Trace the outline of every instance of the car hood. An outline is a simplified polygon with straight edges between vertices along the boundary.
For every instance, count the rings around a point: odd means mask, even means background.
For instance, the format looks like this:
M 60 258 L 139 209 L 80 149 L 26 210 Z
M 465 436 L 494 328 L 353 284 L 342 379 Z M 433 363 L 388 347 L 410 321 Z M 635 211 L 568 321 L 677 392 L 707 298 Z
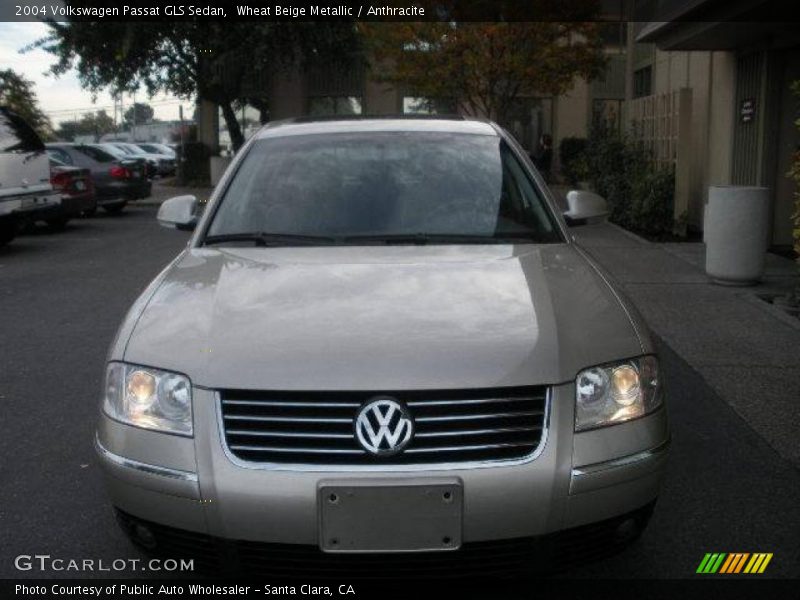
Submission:
M 581 368 L 642 353 L 642 343 L 623 304 L 587 258 L 572 244 L 543 245 L 339 247 L 189 249 L 179 256 L 139 302 L 122 331 L 131 331 L 124 350 L 125 361 L 186 373 L 196 385 L 218 388 L 301 390 L 382 390 L 491 387 L 557 383 L 572 380 Z

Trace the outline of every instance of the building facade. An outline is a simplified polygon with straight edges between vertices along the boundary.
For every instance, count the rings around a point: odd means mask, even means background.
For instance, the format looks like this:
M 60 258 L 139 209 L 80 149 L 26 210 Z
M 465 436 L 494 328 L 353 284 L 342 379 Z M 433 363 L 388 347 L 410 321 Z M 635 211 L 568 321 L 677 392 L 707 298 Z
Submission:
M 761 21 L 768 2 L 753 0 L 734 4 L 711 0 L 683 3 L 672 7 L 672 21 L 655 19 L 631 32 L 630 44 L 637 48 L 640 58 L 631 65 L 632 81 L 648 79 L 652 95 L 667 94 L 683 88 L 691 93 L 691 121 L 687 161 L 690 165 L 689 223 L 702 229 L 703 208 L 709 185 L 743 185 L 762 186 L 770 189 L 772 224 L 769 244 L 788 247 L 792 242 L 792 216 L 796 186 L 786 175 L 794 153 L 800 150 L 800 134 L 795 122 L 800 116 L 800 99 L 792 90 L 794 82 L 800 81 L 800 29 L 793 23 Z M 702 15 L 703 20 L 693 21 L 693 14 Z

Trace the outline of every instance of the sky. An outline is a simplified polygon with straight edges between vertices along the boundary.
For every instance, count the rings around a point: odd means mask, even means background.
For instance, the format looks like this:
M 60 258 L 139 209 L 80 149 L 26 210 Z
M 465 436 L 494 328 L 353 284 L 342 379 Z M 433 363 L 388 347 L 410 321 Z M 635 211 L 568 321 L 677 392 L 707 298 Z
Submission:
M 21 54 L 19 50 L 46 35 L 48 28 L 41 22 L 0 22 L 0 69 L 10 68 L 34 82 L 34 88 L 41 107 L 48 115 L 56 127 L 61 121 L 78 119 L 83 113 L 104 109 L 113 116 L 113 100 L 107 92 L 99 93 L 94 101 L 90 92 L 82 88 L 74 70 L 59 77 L 45 74 L 55 61 L 55 57 L 40 49 Z M 148 102 L 154 109 L 156 118 L 166 120 L 178 119 L 179 106 L 183 104 L 185 118 L 191 118 L 194 109 L 193 102 L 162 94 L 149 99 L 143 91 L 136 95 L 136 102 Z M 126 108 L 134 101 L 131 95 L 124 95 L 123 101 Z

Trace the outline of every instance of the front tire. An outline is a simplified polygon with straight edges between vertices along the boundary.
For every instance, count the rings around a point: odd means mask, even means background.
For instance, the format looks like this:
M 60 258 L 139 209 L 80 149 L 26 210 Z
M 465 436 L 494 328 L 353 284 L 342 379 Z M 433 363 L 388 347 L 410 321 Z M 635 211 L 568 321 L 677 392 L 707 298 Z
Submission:
M 122 203 L 118 204 L 103 206 L 103 208 L 106 212 L 113 215 L 117 215 L 121 213 L 125 207 L 127 203 Z

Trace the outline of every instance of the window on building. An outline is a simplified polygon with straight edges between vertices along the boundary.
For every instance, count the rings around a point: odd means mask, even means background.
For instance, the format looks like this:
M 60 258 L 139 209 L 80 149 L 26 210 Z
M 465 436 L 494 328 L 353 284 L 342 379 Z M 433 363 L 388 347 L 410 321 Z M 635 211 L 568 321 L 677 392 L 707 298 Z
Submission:
M 403 114 L 437 114 L 436 106 L 432 100 L 422 97 L 403 96 Z
M 633 76 L 633 94 L 634 98 L 648 96 L 652 94 L 652 64 L 634 71 Z
M 320 96 L 309 98 L 309 115 L 314 116 L 339 115 L 358 115 L 362 114 L 362 98 L 355 96 Z
M 454 101 L 444 98 L 437 98 L 433 99 L 424 97 L 404 96 L 402 106 L 403 114 L 426 114 L 430 115 L 439 114 L 455 114 L 458 112 Z
M 622 127 L 622 111 L 624 99 L 595 99 L 592 103 L 592 122 L 595 127 L 601 127 L 608 130 L 617 131 L 621 131 Z
M 522 97 L 515 100 L 508 111 L 506 118 L 502 120 L 501 125 L 507 129 L 527 152 L 531 153 L 536 152 L 540 144 L 541 136 L 546 135 L 553 136 L 553 104 L 551 98 Z

